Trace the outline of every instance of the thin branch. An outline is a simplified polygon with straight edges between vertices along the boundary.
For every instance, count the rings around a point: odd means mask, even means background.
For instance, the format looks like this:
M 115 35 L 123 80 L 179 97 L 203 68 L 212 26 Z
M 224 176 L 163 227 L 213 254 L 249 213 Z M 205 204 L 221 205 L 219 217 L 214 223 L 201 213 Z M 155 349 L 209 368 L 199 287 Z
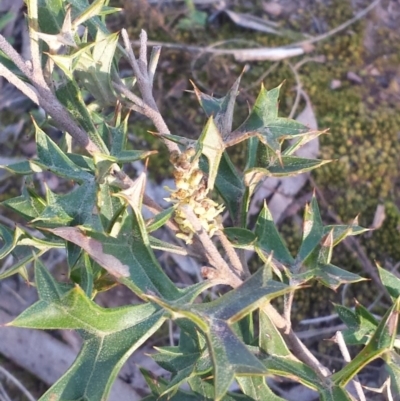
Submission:
M 151 60 L 151 64 L 148 71 L 147 68 L 147 36 L 146 32 L 142 30 L 140 37 L 140 43 L 139 60 L 136 60 L 129 38 L 127 31 L 122 29 L 121 34 L 129 61 L 136 77 L 138 86 L 143 100 L 138 101 L 138 96 L 130 97 L 127 92 L 131 92 L 126 88 L 123 89 L 123 85 L 114 82 L 114 87 L 131 100 L 136 105 L 143 108 L 143 112 L 154 124 L 160 135 L 170 134 L 170 131 L 161 114 L 158 108 L 152 92 L 153 88 L 154 75 L 157 62 L 155 55 Z M 166 145 L 170 153 L 174 151 L 180 152 L 179 148 L 177 144 L 165 139 L 163 139 L 164 144 Z
M 159 45 L 163 47 L 168 48 L 190 51 L 191 52 L 201 52 L 222 55 L 233 55 L 236 59 L 240 59 L 242 54 L 245 53 L 249 54 L 252 50 L 256 55 L 258 60 L 268 60 L 277 61 L 277 52 L 285 52 L 285 57 L 281 57 L 280 59 L 293 57 L 299 54 L 295 52 L 290 52 L 290 50 L 305 50 L 310 48 L 312 44 L 322 41 L 342 31 L 362 18 L 371 11 L 379 4 L 381 0 L 375 0 L 368 6 L 355 15 L 355 16 L 329 31 L 315 37 L 276 48 L 270 48 L 238 49 L 216 49 L 210 46 L 205 47 L 153 41 L 149 41 L 146 45 L 150 46 Z M 138 45 L 141 43 L 135 40 L 132 45 Z M 263 56 L 259 54 L 263 52 Z
M 28 64 L 27 63 L 17 52 L 1 34 L 0 35 L 0 48 L 10 59 L 21 71 L 23 73 L 29 78 L 32 78 L 32 71 Z
M 2 76 L 19 90 L 26 96 L 36 104 L 39 105 L 39 100 L 36 92 L 11 71 L 7 68 L 4 65 L 0 64 L 0 76 Z
M 26 84 L 16 76 L 12 72 L 8 73 L 4 66 L 1 70 L 1 75 L 3 76 L 25 94 L 33 101 L 44 109 L 54 120 L 60 129 L 65 130 L 91 154 L 99 151 L 98 147 L 91 141 L 87 134 L 73 119 L 69 113 L 47 86 L 43 79 L 42 79 L 29 68 L 27 64 L 9 43 L 5 39 L 1 34 L 0 37 L 0 48 L 30 80 L 38 93 L 34 95 L 28 88 Z
M 295 78 L 296 82 L 296 93 L 295 100 L 292 106 L 292 108 L 288 117 L 289 119 L 293 119 L 299 105 L 300 101 L 302 88 L 302 84 L 297 69 L 289 62 L 287 62 L 287 64 L 291 70 Z
M 335 339 L 339 347 L 341 353 L 343 357 L 344 361 L 348 363 L 351 362 L 351 357 L 345 342 L 344 339 L 343 335 L 341 331 L 337 331 L 335 337 Z M 357 375 L 356 375 L 353 380 L 354 387 L 357 393 L 360 400 L 361 401 L 366 401 L 366 398 L 361 384 L 358 379 Z
M 0 373 L 3 375 L 15 385 L 25 396 L 29 401 L 36 401 L 35 399 L 20 381 L 0 365 Z
M 250 276 L 250 272 L 246 271 L 245 270 L 235 250 L 230 242 L 223 232 L 222 230 L 218 231 L 218 236 L 219 240 L 225 251 L 228 259 L 231 265 L 231 268 L 237 276 L 243 279 L 243 280 Z
M 38 32 L 39 32 L 38 15 L 38 4 L 37 0 L 31 0 L 27 2 L 28 10 L 28 22 L 29 28 L 30 46 L 31 58 L 33 69 L 33 75 L 31 79 L 34 79 L 37 85 L 40 85 L 44 89 L 49 89 L 43 76 L 41 52 L 40 51 L 39 37 Z
M 294 298 L 294 291 L 290 291 L 289 293 L 284 295 L 284 309 L 283 316 L 287 323 L 286 330 L 286 334 L 288 334 L 291 328 L 291 316 L 292 306 Z
M 210 265 L 216 268 L 216 272 L 219 278 L 224 278 L 224 283 L 234 288 L 238 287 L 242 282 L 240 278 L 233 273 L 229 266 L 220 254 L 214 244 L 211 240 L 208 234 L 204 229 L 201 224 L 201 223 L 195 214 L 188 205 L 182 207 L 188 220 L 193 227 L 199 239 L 202 244 L 204 249 L 204 253 L 207 258 Z

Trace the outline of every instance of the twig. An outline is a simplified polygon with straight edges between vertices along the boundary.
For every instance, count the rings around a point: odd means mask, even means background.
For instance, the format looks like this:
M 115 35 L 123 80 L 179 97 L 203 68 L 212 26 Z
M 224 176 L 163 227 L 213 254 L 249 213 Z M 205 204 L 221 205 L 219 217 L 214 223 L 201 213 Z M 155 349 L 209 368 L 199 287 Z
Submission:
M 202 226 L 201 223 L 195 214 L 188 205 L 182 207 L 188 220 L 194 229 L 199 239 L 202 244 L 204 249 L 204 253 L 207 258 L 210 265 L 214 267 L 219 278 L 223 278 L 225 284 L 229 285 L 234 288 L 238 287 L 243 281 L 236 275 L 234 273 L 226 262 L 222 257 L 207 233 Z
M 368 6 L 364 9 L 359 12 L 352 18 L 346 21 L 338 26 L 327 32 L 310 39 L 294 43 L 293 46 L 297 45 L 299 46 L 303 45 L 312 44 L 323 40 L 345 29 L 362 18 L 376 7 L 382 0 L 375 0 Z
M 142 98 L 141 99 L 136 96 L 132 97 L 128 97 L 127 93 L 128 89 L 122 91 L 122 85 L 118 84 L 114 84 L 114 87 L 119 90 L 135 104 L 143 109 L 143 113 L 149 118 L 151 119 L 161 136 L 170 133 L 168 127 L 160 113 L 152 93 L 154 76 L 155 70 L 157 65 L 159 50 L 153 51 L 149 68 L 147 62 L 147 34 L 143 29 L 140 36 L 140 43 L 139 58 L 137 61 L 132 49 L 127 31 L 122 29 L 121 33 L 128 59 L 135 75 Z M 179 151 L 178 145 L 164 138 L 163 141 L 170 153 L 174 151 Z
M 6 67 L 4 65 L 0 64 L 0 76 L 2 76 L 9 82 L 13 85 L 37 105 L 39 105 L 39 100 L 37 94 L 33 89 L 20 79 L 11 71 Z
M 344 360 L 344 361 L 348 363 L 351 362 L 351 357 L 344 340 L 343 335 L 341 331 L 337 331 L 335 337 L 335 339 L 338 345 Z M 366 401 L 366 398 L 362 387 L 361 384 L 358 379 L 357 375 L 353 378 L 353 383 L 356 391 L 360 400 L 361 401 Z
M 0 365 L 0 373 L 2 374 L 16 386 L 26 397 L 29 401 L 36 401 L 35 399 L 20 381 L 10 373 L 4 368 Z
M 169 48 L 184 50 L 192 52 L 204 52 L 222 55 L 232 55 L 239 58 L 241 53 L 253 51 L 259 55 L 260 52 L 265 51 L 263 60 L 276 60 L 276 55 L 273 51 L 286 51 L 286 58 L 295 56 L 297 52 L 287 52 L 290 50 L 304 49 L 309 47 L 313 44 L 326 39 L 335 34 L 345 29 L 362 18 L 377 6 L 381 0 L 375 0 L 368 6 L 355 15 L 355 16 L 329 31 L 325 33 L 312 38 L 290 44 L 286 46 L 275 48 L 236 49 L 217 49 L 207 46 L 207 47 L 183 45 L 172 43 L 166 43 L 154 41 L 149 41 L 146 45 L 153 46 L 159 46 L 160 45 L 164 47 Z M 132 45 L 138 45 L 139 41 L 133 41 Z
M 218 236 L 219 240 L 225 251 L 232 268 L 236 275 L 243 279 L 243 280 L 250 276 L 250 272 L 245 270 L 245 266 L 243 266 L 235 250 L 230 242 L 223 232 L 222 230 L 218 231 Z
M 286 330 L 286 334 L 288 334 L 291 328 L 291 316 L 292 306 L 294 298 L 294 291 L 290 291 L 289 293 L 284 295 L 284 307 L 283 316 L 287 323 Z
M 292 106 L 292 108 L 288 117 L 289 119 L 293 119 L 294 116 L 296 112 L 300 101 L 302 88 L 302 84 L 297 70 L 290 62 L 286 62 L 292 72 L 295 78 L 296 82 L 296 94 L 294 102 Z

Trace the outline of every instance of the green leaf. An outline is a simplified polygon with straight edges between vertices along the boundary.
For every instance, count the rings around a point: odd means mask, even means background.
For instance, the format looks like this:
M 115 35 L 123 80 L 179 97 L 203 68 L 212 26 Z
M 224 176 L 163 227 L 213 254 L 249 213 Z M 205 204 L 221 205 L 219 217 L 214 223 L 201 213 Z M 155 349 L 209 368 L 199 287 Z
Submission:
M 296 280 L 296 282 L 301 283 L 308 281 L 312 279 L 316 279 L 324 285 L 332 289 L 333 290 L 337 290 L 338 287 L 343 284 L 359 282 L 367 279 L 360 276 L 342 269 L 332 264 L 319 264 L 319 263 L 315 266 L 307 269 L 305 272 L 297 274 L 293 274 L 292 279 Z
M 51 172 L 61 177 L 74 180 L 81 183 L 85 181 L 93 180 L 93 176 L 76 165 L 72 162 L 50 138 L 40 129 L 34 121 L 36 133 L 36 140 L 38 159 L 30 161 L 31 164 L 39 166 L 40 168 Z
M 215 124 L 212 115 L 208 121 L 204 128 L 202 133 L 197 143 L 197 147 L 201 152 L 208 160 L 208 183 L 207 185 L 209 190 L 213 189 L 215 180 L 218 173 L 218 169 L 225 146 L 220 132 Z
M 93 179 L 84 185 L 77 186 L 74 190 L 64 195 L 54 194 L 48 187 L 46 190 L 46 206 L 40 214 L 40 215 L 31 221 L 42 227 L 56 227 L 62 225 L 83 225 L 95 228 L 99 228 L 99 222 L 94 212 L 96 208 L 96 184 Z
M 108 154 L 109 152 L 104 142 L 95 126 L 91 115 L 83 100 L 80 88 L 78 86 L 73 80 L 66 78 L 66 83 L 58 88 L 56 92 L 56 95 L 59 101 L 68 109 L 72 116 L 81 126 L 87 133 L 90 138 L 98 147 L 103 154 Z
M 265 375 L 266 371 L 263 365 L 234 334 L 226 322 L 217 319 L 211 321 L 210 327 L 207 336 L 214 367 L 215 381 L 214 379 L 215 393 L 214 399 L 218 401 L 225 395 L 231 383 L 236 375 Z
M 7 165 L 0 165 L 0 168 L 4 169 L 11 173 L 15 174 L 26 175 L 32 174 L 33 172 L 31 168 L 30 163 L 29 161 L 21 161 L 23 162 L 18 162 L 13 164 Z
M 263 377 L 252 376 L 248 377 L 243 376 L 236 379 L 243 393 L 251 397 L 252 400 L 257 401 L 286 401 L 280 397 L 273 393 L 266 383 L 265 378 Z
M 276 327 L 271 320 L 267 313 L 261 308 L 259 318 L 259 347 L 266 353 L 270 355 L 275 355 L 285 357 L 290 356 L 291 354 L 282 336 Z
M 388 351 L 392 350 L 397 331 L 398 320 L 400 309 L 400 296 L 386 313 L 366 345 L 352 361 L 347 364 L 344 368 L 332 375 L 332 379 L 334 383 L 342 387 L 346 386 L 360 370 L 364 368 L 367 364 L 380 357 Z
M 220 162 L 217 176 L 215 182 L 216 188 L 223 199 L 228 209 L 233 220 L 236 221 L 237 217 L 240 213 L 240 202 L 243 197 L 245 191 L 245 187 L 242 179 L 234 166 L 230 160 L 228 154 L 224 152 Z
M 391 383 L 390 381 L 391 386 L 392 394 L 400 394 L 400 357 L 398 353 L 394 351 L 390 351 L 385 355 L 386 367 L 387 370 L 391 379 Z
M 256 234 L 249 230 L 244 228 L 236 227 L 229 227 L 224 229 L 224 233 L 235 248 L 249 249 L 253 249 L 254 244 L 257 239 Z
M 0 260 L 2 259 L 10 253 L 15 247 L 18 240 L 22 233 L 17 226 L 15 231 L 13 232 L 3 225 L 0 224 L 0 236 L 1 240 L 0 245 L 2 245 L 0 249 Z
M 77 30 L 78 26 L 82 24 L 88 20 L 100 14 L 102 10 L 106 3 L 106 0 L 95 0 L 82 11 L 74 20 L 72 24 L 73 28 Z
M 257 246 L 261 248 L 267 255 L 274 255 L 272 257 L 288 267 L 294 263 L 294 260 L 279 233 L 273 220 L 272 214 L 271 214 L 266 203 L 264 203 L 264 206 L 257 219 L 255 233 L 257 237 Z
M 279 282 L 268 280 L 267 267 L 263 267 L 236 289 L 231 291 L 214 301 L 203 304 L 184 304 L 179 301 L 169 302 L 149 294 L 146 298 L 157 303 L 171 313 L 172 317 L 176 319 L 185 318 L 190 320 L 200 328 L 205 334 L 213 363 L 215 379 L 214 383 L 215 389 L 214 400 L 221 400 L 235 376 L 248 375 L 265 375 L 266 371 L 256 357 L 235 334 L 228 325 L 238 321 L 269 300 L 293 290 L 293 288 Z
M 172 244 L 154 237 L 150 236 L 149 238 L 150 244 L 152 249 L 161 250 L 161 251 L 174 253 L 180 255 L 187 256 L 188 252 L 186 248 Z
M 347 345 L 355 345 L 366 344 L 370 339 L 373 333 L 378 326 L 378 322 L 372 314 L 364 307 L 358 303 L 356 303 L 355 311 L 352 310 L 341 305 L 335 305 L 335 309 L 341 320 L 349 327 L 343 331 L 343 336 Z
M 112 275 L 118 278 L 138 295 L 148 292 L 163 294 L 166 298 L 170 298 L 176 297 L 179 293 L 177 288 L 164 273 L 158 263 L 150 247 L 143 223 L 139 227 L 135 216 L 130 215 L 126 220 L 131 229 L 130 235 L 125 230 L 116 237 L 110 236 L 108 234 L 77 227 L 62 227 L 53 229 L 49 229 L 50 232 L 79 246 L 85 250 L 91 257 L 95 261 L 108 271 Z
M 319 390 L 320 397 L 321 401 L 352 401 L 356 400 L 343 388 L 338 386 L 332 386 L 327 388 Z
M 147 232 L 150 233 L 162 227 L 172 216 L 175 210 L 175 207 L 171 207 L 166 209 L 154 216 L 147 224 Z
M 392 273 L 377 265 L 379 275 L 383 285 L 384 285 L 391 297 L 393 301 L 400 297 L 400 279 Z
M 45 401 L 58 401 L 85 399 L 89 401 L 98 401 L 106 399 L 112 384 L 120 369 L 132 352 L 136 349 L 160 327 L 164 320 L 163 315 L 153 305 L 147 304 L 108 309 L 101 308 L 87 297 L 80 287 L 62 286 L 55 281 L 41 263 L 36 262 L 36 283 L 41 299 L 8 325 L 16 327 L 23 327 L 41 329 L 79 329 L 84 341 L 81 351 L 73 364 L 63 376 L 48 391 L 40 400 Z
M 322 166 L 323 165 L 330 162 L 330 160 L 306 159 L 293 156 L 283 156 L 280 161 L 276 160 L 266 168 L 255 167 L 244 172 L 244 179 L 247 186 L 254 186 L 261 180 L 267 177 L 283 177 L 292 176 L 306 172 Z
M 118 33 L 106 35 L 100 30 L 98 30 L 95 43 L 92 49 L 92 53 L 88 55 L 84 53 L 77 61 L 77 64 L 75 70 L 76 75 L 88 91 L 103 105 L 114 105 L 116 100 L 115 93 L 112 87 L 111 80 L 111 74 L 112 64 L 118 41 Z
M 323 225 L 318 206 L 315 196 L 313 196 L 310 204 L 306 206 L 304 214 L 303 232 L 303 236 L 302 243 L 298 252 L 296 259 L 297 262 L 302 262 L 308 258 L 314 250 L 318 247 L 319 243 L 322 238 L 324 232 Z
M 274 89 L 267 91 L 262 84 L 260 92 L 248 118 L 236 131 L 244 134 L 251 133 L 257 134 L 257 137 L 274 152 L 280 154 L 281 145 L 284 140 L 299 136 L 305 135 L 309 130 L 308 128 L 294 120 L 278 117 L 278 101 L 280 86 Z
M 370 229 L 362 227 L 358 225 L 358 219 L 356 218 L 351 224 L 347 225 L 329 225 L 324 227 L 324 234 L 328 234 L 331 230 L 333 234 L 333 246 L 337 245 L 347 237 L 352 236 L 363 234 L 362 233 L 370 231 Z
M 237 288 L 225 294 L 214 301 L 201 304 L 195 304 L 190 308 L 192 312 L 198 312 L 201 316 L 205 315 L 216 319 L 221 319 L 232 323 L 237 321 L 256 309 L 265 302 L 294 290 L 290 287 L 280 282 L 268 279 L 268 268 L 265 266 L 261 268 L 241 285 Z
M 200 104 L 206 113 L 208 117 L 213 116 L 215 124 L 224 139 L 232 130 L 233 115 L 236 98 L 238 94 L 240 82 L 243 72 L 235 82 L 229 91 L 227 95 L 222 98 L 218 99 L 203 93 L 197 88 L 193 82 L 192 83 L 196 95 Z
M 58 34 L 60 31 L 63 24 L 65 13 L 65 6 L 63 0 L 38 0 L 38 10 L 39 24 L 41 32 L 49 34 Z M 28 10 L 29 10 L 31 2 L 27 2 Z

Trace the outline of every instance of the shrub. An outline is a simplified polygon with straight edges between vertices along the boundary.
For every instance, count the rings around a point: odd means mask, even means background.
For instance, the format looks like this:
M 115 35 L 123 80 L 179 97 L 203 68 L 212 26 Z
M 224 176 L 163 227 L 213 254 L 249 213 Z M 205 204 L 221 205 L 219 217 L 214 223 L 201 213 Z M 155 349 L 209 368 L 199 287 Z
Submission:
M 353 400 L 346 384 L 354 381 L 360 398 L 362 390 L 356 381 L 357 372 L 375 359 L 382 358 L 386 363 L 394 392 L 398 393 L 400 385 L 399 357 L 395 350 L 399 307 L 400 279 L 379 267 L 380 278 L 394 303 L 379 321 L 359 303 L 353 310 L 337 304 L 336 311 L 348 328 L 335 336 L 339 346 L 362 345 L 361 351 L 340 370 L 332 374 L 299 339 L 291 327 L 291 309 L 294 293 L 316 281 L 334 290 L 344 283 L 353 283 L 364 279 L 331 263 L 333 248 L 347 237 L 366 232 L 356 221 L 348 225 L 323 225 L 315 196 L 305 210 L 302 242 L 295 256 L 289 252 L 275 225 L 267 205 L 262 208 L 253 227 L 248 222 L 249 202 L 258 185 L 267 177 L 284 177 L 302 173 L 323 165 L 326 161 L 297 157 L 295 151 L 321 134 L 295 121 L 278 116 L 279 87 L 268 91 L 263 86 L 246 120 L 236 128 L 231 128 L 240 76 L 224 98 L 214 98 L 193 87 L 208 120 L 197 140 L 170 132 L 151 93 L 160 48 L 154 48 L 148 60 L 146 32 L 141 33 L 139 57 L 135 57 L 126 31 L 122 30 L 123 46 L 119 42 L 119 35 L 108 32 L 103 20 L 105 15 L 114 11 L 103 1 L 27 0 L 32 60 L 26 61 L 0 36 L 1 61 L 0 73 L 46 112 L 46 121 L 34 122 L 37 150 L 36 158 L 5 167 L 10 171 L 27 177 L 21 196 L 4 201 L 3 205 L 20 215 L 32 230 L 19 226 L 13 229 L 0 225 L 2 243 L 0 257 L 14 256 L 14 264 L 1 274 L 1 279 L 18 273 L 28 281 L 28 268 L 32 263 L 39 300 L 7 325 L 26 328 L 78 330 L 83 339 L 83 346 L 73 365 L 40 400 L 105 400 L 123 362 L 170 318 L 181 329 L 178 346 L 162 347 L 151 357 L 172 375 L 170 379 L 154 378 L 149 371 L 141 370 L 153 394 L 145 399 L 204 400 L 283 400 L 268 387 L 265 376 L 273 375 L 290 378 L 318 392 L 322 400 Z M 144 193 L 146 174 L 142 173 L 133 181 L 123 170 L 125 164 L 153 157 L 153 152 L 131 149 L 127 142 L 128 118 L 131 111 L 141 113 L 152 121 L 157 131 L 156 136 L 169 150 L 176 187 L 170 190 L 170 208 L 163 209 Z M 153 250 L 182 254 L 201 262 L 203 281 L 181 289 L 163 271 Z M 124 285 L 141 299 L 140 304 L 106 309 L 93 302 L 97 293 L 106 289 L 112 284 Z M 54 248 L 66 248 L 68 282 L 58 282 L 46 268 L 40 256 Z M 65 194 L 56 194 L 46 187 L 43 195 L 37 187 L 35 177 L 37 172 L 49 172 L 65 180 L 71 189 Z M 226 149 L 240 142 L 246 143 L 246 165 L 241 171 L 232 164 Z M 168 243 L 151 234 L 166 226 L 180 242 Z M 120 59 L 128 60 L 133 70 L 132 77 L 121 78 L 117 72 Z M 44 131 L 54 125 L 63 132 L 63 139 L 56 144 Z M 210 302 L 207 290 L 218 285 L 225 285 L 223 294 Z M 250 272 L 245 252 L 252 252 L 258 267 Z M 283 314 L 270 302 L 279 296 L 284 298 Z M 235 379 L 243 394 L 228 390 Z M 147 208 L 154 216 L 146 221 L 141 207 Z M 228 211 L 229 218 L 222 220 L 222 211 Z M 189 390 L 181 389 L 186 382 Z

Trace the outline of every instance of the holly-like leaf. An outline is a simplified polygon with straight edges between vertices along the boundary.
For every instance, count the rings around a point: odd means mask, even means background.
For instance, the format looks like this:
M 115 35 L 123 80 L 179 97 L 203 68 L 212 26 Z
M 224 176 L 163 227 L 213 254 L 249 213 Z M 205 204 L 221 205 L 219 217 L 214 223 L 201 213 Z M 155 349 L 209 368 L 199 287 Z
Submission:
M 275 259 L 287 267 L 291 266 L 295 262 L 278 231 L 274 222 L 271 212 L 270 212 L 266 203 L 264 203 L 264 206 L 257 219 L 255 232 L 257 239 L 257 246 L 269 256 L 270 254 Z
M 254 376 L 247 377 L 247 376 L 236 377 L 236 379 L 243 393 L 251 397 L 252 400 L 257 401 L 285 401 L 284 399 L 276 395 L 272 391 L 268 386 L 264 377 Z
M 236 130 L 238 134 L 241 133 L 245 139 L 246 134 L 254 134 L 276 154 L 280 154 L 282 142 L 286 139 L 290 139 L 296 137 L 305 135 L 309 130 L 308 128 L 294 120 L 278 117 L 278 102 L 280 87 L 267 91 L 262 84 L 260 92 L 252 109 L 250 114 L 245 122 Z
M 197 88 L 193 82 L 192 83 L 196 95 L 200 104 L 206 113 L 208 117 L 212 116 L 217 127 L 223 138 L 226 138 L 232 130 L 233 115 L 236 98 L 238 94 L 240 82 L 243 72 L 235 82 L 227 94 L 227 95 L 222 98 L 216 98 L 203 93 Z
M 73 117 L 87 133 L 91 140 L 95 143 L 102 153 L 107 154 L 109 153 L 108 149 L 93 122 L 92 117 L 85 103 L 84 103 L 80 89 L 74 80 L 66 78 L 66 82 L 57 89 L 56 95 L 59 100 L 69 111 Z
M 87 181 L 93 180 L 93 176 L 89 173 L 73 163 L 50 138 L 42 131 L 38 125 L 34 122 L 35 126 L 37 150 L 38 158 L 30 162 L 35 171 L 35 166 L 39 166 L 42 170 L 50 171 L 61 177 L 74 180 L 81 183 Z
M 333 246 L 337 245 L 345 239 L 346 237 L 351 236 L 359 235 L 366 232 L 370 231 L 370 229 L 362 227 L 358 225 L 358 219 L 356 218 L 351 224 L 347 225 L 329 225 L 324 227 L 324 235 L 332 231 L 333 239 Z
M 303 232 L 303 236 L 302 243 L 298 252 L 296 259 L 297 262 L 301 262 L 308 258 L 317 247 L 318 247 L 321 240 L 324 232 L 323 225 L 317 202 L 314 195 L 310 204 L 306 205 L 304 215 Z
M 29 161 L 25 160 L 26 161 L 23 161 L 7 165 L 0 165 L 0 169 L 4 169 L 9 172 L 13 174 L 28 175 L 33 173 Z
M 343 336 L 347 345 L 355 345 L 366 344 L 369 340 L 377 327 L 379 322 L 375 318 L 367 309 L 358 303 L 357 303 L 354 311 L 341 305 L 335 305 L 335 309 L 342 321 L 349 327 L 343 331 Z
M 366 345 L 344 368 L 332 375 L 332 379 L 334 383 L 342 387 L 346 386 L 361 369 L 374 360 L 380 357 L 384 354 L 393 349 L 394 342 L 396 337 L 400 310 L 400 296 L 386 313 L 380 322 Z
M 384 285 L 391 297 L 393 301 L 400 297 L 400 279 L 392 273 L 383 268 L 378 265 L 377 266 L 379 275 L 383 285 Z
M 238 227 L 229 227 L 224 229 L 224 233 L 235 248 L 248 249 L 254 249 L 254 244 L 257 240 L 257 236 L 251 231 L 247 229 Z
M 221 134 L 218 129 L 214 122 L 212 115 L 208 121 L 204 128 L 200 137 L 198 140 L 197 145 L 198 150 L 207 158 L 208 162 L 208 166 L 207 170 L 208 174 L 208 181 L 207 186 L 209 190 L 213 189 L 215 180 L 218 173 L 218 170 L 221 158 L 225 148 Z
M 240 202 L 245 192 L 245 188 L 242 177 L 240 176 L 235 167 L 230 160 L 228 154 L 224 151 L 220 162 L 217 176 L 215 182 L 216 188 L 223 199 L 228 209 L 233 220 L 236 221 L 237 217 L 240 213 Z
M 333 290 L 337 290 L 338 287 L 343 284 L 359 282 L 360 281 L 366 280 L 366 279 L 356 274 L 347 271 L 336 266 L 332 264 L 324 264 L 318 263 L 317 265 L 311 268 L 307 268 L 305 272 L 293 275 L 292 277 L 296 282 L 301 283 L 306 282 L 312 279 L 315 279 L 325 286 L 329 287 Z
M 56 282 L 41 262 L 36 261 L 35 265 L 36 281 L 40 299 L 8 325 L 10 326 L 43 329 L 76 329 L 80 331 L 84 341 L 81 351 L 73 364 L 63 376 L 42 396 L 41 401 L 59 401 L 85 399 L 89 401 L 100 401 L 106 399 L 112 384 L 120 369 L 132 352 L 136 349 L 160 327 L 164 320 L 162 311 L 157 312 L 157 308 L 149 304 L 130 306 L 111 309 L 105 309 L 100 307 L 88 298 L 80 287 L 71 287 L 71 285 L 62 285 Z
M 147 232 L 150 233 L 162 227 L 172 216 L 175 210 L 175 207 L 171 207 L 166 209 L 154 216 L 147 224 Z
M 330 162 L 330 160 L 306 159 L 294 156 L 286 156 L 279 159 L 281 160 L 275 159 L 267 168 L 255 167 L 244 172 L 244 179 L 247 186 L 254 186 L 261 180 L 267 177 L 283 177 L 292 176 L 310 171 L 323 165 Z
M 116 96 L 111 84 L 111 74 L 112 64 L 118 41 L 118 33 L 106 35 L 99 29 L 96 36 L 95 44 L 92 48 L 91 54 L 83 53 L 81 57 L 77 60 L 77 64 L 75 70 L 76 75 L 85 87 L 96 99 L 101 105 L 114 105 L 116 100 Z
M 230 326 L 250 313 L 268 300 L 293 290 L 293 288 L 279 282 L 268 280 L 268 269 L 265 265 L 240 286 L 214 301 L 203 304 L 183 304 L 179 302 L 169 302 L 149 294 L 146 298 L 157 303 L 171 313 L 174 318 L 185 318 L 190 320 L 202 330 L 206 337 L 210 354 L 212 358 L 214 371 L 215 400 L 221 400 L 226 393 L 234 377 L 244 375 L 266 375 L 266 370 L 256 357 L 235 334 Z

